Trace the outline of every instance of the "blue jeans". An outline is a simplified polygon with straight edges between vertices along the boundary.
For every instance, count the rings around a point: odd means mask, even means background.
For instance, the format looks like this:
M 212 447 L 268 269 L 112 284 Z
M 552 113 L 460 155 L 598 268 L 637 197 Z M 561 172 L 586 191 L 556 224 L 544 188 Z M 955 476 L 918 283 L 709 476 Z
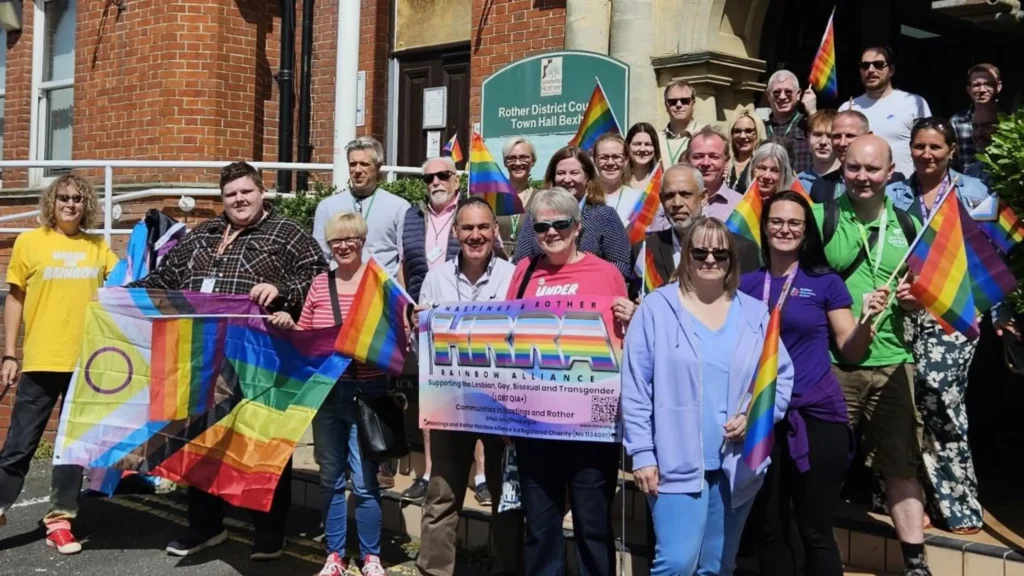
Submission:
M 362 458 L 358 438 L 356 396 L 356 382 L 342 381 L 336 384 L 313 419 L 314 449 L 320 468 L 320 488 L 324 511 L 324 524 L 328 554 L 335 552 L 344 555 L 347 529 L 346 472 L 351 474 L 353 496 L 356 500 L 355 515 L 361 555 L 379 555 L 382 523 L 381 498 L 377 478 L 378 464 Z M 360 390 L 373 393 L 384 391 L 386 383 L 382 380 L 359 383 Z
M 748 502 L 735 510 L 731 505 L 731 497 L 728 479 L 720 470 L 706 472 L 701 494 L 661 494 L 647 498 L 652 511 L 656 540 L 655 560 L 650 576 L 676 575 L 731 576 L 735 569 L 735 562 L 745 522 L 753 501 Z

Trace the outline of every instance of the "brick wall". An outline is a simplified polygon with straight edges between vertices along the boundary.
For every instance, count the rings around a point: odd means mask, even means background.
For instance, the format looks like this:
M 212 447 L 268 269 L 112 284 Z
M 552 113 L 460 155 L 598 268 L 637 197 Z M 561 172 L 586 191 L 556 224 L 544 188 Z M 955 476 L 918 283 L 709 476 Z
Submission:
M 481 87 L 483 80 L 501 67 L 528 56 L 543 52 L 564 48 L 565 0 L 516 0 L 505 2 L 496 2 L 492 0 L 472 0 L 472 21 L 473 25 L 472 42 L 470 109 L 471 122 L 477 122 L 480 117 Z

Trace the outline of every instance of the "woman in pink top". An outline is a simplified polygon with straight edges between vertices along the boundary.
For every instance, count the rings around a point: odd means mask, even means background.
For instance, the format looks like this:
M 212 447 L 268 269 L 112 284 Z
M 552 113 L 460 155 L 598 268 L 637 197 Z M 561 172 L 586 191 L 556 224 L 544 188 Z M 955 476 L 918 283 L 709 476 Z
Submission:
M 382 518 L 380 489 L 377 480 L 378 464 L 362 458 L 358 439 L 356 393 L 383 393 L 386 388 L 386 375 L 375 368 L 353 361 L 324 402 L 313 420 L 314 448 L 320 467 L 320 490 L 324 506 L 324 524 L 328 555 L 320 576 L 340 576 L 349 568 L 344 556 L 347 529 L 346 469 L 351 475 L 358 535 L 363 563 L 362 572 L 363 576 L 385 576 L 386 572 L 379 561 Z M 325 238 L 338 269 L 317 276 L 312 282 L 297 326 L 287 313 L 276 313 L 270 322 L 279 328 L 306 330 L 340 325 L 350 314 L 350 309 L 366 268 L 362 255 L 367 233 L 367 225 L 362 216 L 351 212 L 341 212 L 332 217 L 325 226 Z
M 583 576 L 612 575 L 614 567 L 614 535 L 612 529 L 612 501 L 614 496 L 620 445 L 616 443 L 518 438 L 516 444 L 523 504 L 528 529 L 524 559 L 524 573 L 559 576 L 565 573 L 564 542 L 562 523 L 567 490 L 570 498 L 579 572 Z M 592 254 L 580 251 L 577 242 L 581 227 L 580 204 L 574 196 L 561 187 L 535 193 L 529 207 L 530 222 L 542 254 L 520 260 L 513 275 L 507 295 L 507 300 L 564 295 L 617 296 L 612 308 L 623 332 L 636 307 L 627 298 L 626 285 L 616 266 Z

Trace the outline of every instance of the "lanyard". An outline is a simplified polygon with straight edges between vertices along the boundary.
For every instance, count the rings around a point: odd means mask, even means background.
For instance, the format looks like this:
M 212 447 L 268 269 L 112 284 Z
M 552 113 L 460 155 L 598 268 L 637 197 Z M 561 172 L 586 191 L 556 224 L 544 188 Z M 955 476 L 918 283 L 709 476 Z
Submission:
M 673 151 L 671 142 L 673 139 L 666 138 L 666 147 L 668 148 L 669 156 L 671 163 L 674 164 L 678 161 L 678 155 L 684 150 L 688 141 L 687 137 L 682 136 L 676 139 L 681 141 L 680 145 Z
M 430 222 L 431 227 L 435 235 L 435 243 L 439 241 L 439 238 L 442 232 L 443 232 L 447 229 L 450 231 L 450 228 L 447 228 L 451 222 L 455 215 L 454 211 L 442 225 L 440 231 L 434 223 L 434 220 L 429 213 L 429 208 L 427 217 Z
M 520 219 L 520 215 L 516 214 L 511 216 L 512 229 L 510 239 L 515 240 L 519 224 Z
M 938 208 L 939 203 L 944 197 L 951 183 L 948 172 L 947 172 L 942 181 L 933 202 L 931 209 L 926 206 L 923 199 L 923 192 L 921 195 L 921 208 L 926 221 L 930 218 L 931 214 Z M 916 184 L 918 192 L 922 192 L 919 180 Z
M 776 308 L 780 310 L 784 304 L 798 271 L 799 266 L 795 266 L 792 271 L 788 273 L 777 303 Z M 771 279 L 772 279 L 770 271 L 766 269 L 763 288 L 763 302 L 768 305 L 770 294 Z
M 365 197 L 359 201 L 353 194 L 353 204 L 356 208 L 358 212 L 367 222 L 371 211 L 374 205 L 376 197 L 376 191 L 369 196 L 370 200 L 370 203 L 365 213 L 364 213 L 362 209 L 363 203 L 366 199 Z
M 222 240 L 217 249 L 216 254 L 218 256 L 222 255 L 244 229 L 245 228 L 240 228 L 229 235 L 231 228 L 230 223 L 226 225 Z
M 799 120 L 801 115 L 799 111 L 796 111 L 787 126 L 786 130 L 782 137 L 783 140 L 787 137 L 795 123 Z M 768 122 L 766 127 L 769 134 L 769 138 L 774 139 L 775 132 L 774 125 L 770 122 Z
M 882 256 L 886 242 L 887 211 L 883 209 L 883 212 L 880 218 L 879 229 L 879 239 L 874 259 L 871 257 L 867 231 L 863 224 L 859 221 L 856 222 L 867 257 L 872 269 L 873 275 L 872 277 L 873 283 L 877 277 L 882 260 Z

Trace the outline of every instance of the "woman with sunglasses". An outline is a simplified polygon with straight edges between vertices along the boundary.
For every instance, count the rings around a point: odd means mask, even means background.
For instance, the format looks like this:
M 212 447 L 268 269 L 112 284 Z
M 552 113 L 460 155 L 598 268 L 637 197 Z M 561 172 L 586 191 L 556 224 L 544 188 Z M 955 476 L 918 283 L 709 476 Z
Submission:
M 571 193 L 578 203 L 580 214 L 573 223 L 577 227 L 574 237 L 580 251 L 592 254 L 613 264 L 625 280 L 631 279 L 630 261 L 631 247 L 620 217 L 614 208 L 605 204 L 605 193 L 598 181 L 597 169 L 588 154 L 579 147 L 563 147 L 552 156 L 545 173 L 546 186 L 560 187 Z M 543 234 L 547 227 L 538 232 L 534 230 L 533 211 L 528 211 L 516 245 L 514 259 L 517 263 L 542 254 L 542 248 L 538 240 L 539 234 Z
M 781 191 L 790 190 L 796 180 L 796 176 L 790 164 L 788 154 L 782 145 L 770 142 L 762 145 L 755 152 L 750 162 L 752 182 L 757 185 L 762 198 L 766 199 Z
M 612 503 L 615 491 L 619 449 L 618 444 L 568 440 L 545 440 L 521 438 L 515 440 L 522 497 L 527 526 L 524 562 L 524 574 L 560 575 L 565 573 L 563 523 L 567 490 L 570 498 L 579 572 L 586 576 L 611 576 L 614 568 L 614 535 L 612 529 Z M 615 296 L 612 311 L 619 324 L 627 325 L 636 306 L 627 298 L 626 286 L 614 266 L 594 255 L 578 249 L 578 238 L 581 228 L 581 211 L 578 199 L 564 189 L 556 188 L 536 192 L 528 213 L 541 253 L 521 260 L 515 269 L 506 298 L 510 300 L 550 295 Z
M 750 161 L 755 151 L 765 139 L 765 130 L 763 121 L 755 115 L 748 111 L 742 111 L 733 120 L 729 129 L 730 145 L 732 152 L 726 172 L 726 186 L 740 193 L 745 193 L 751 182 L 751 165 Z
M 928 481 L 924 483 L 926 494 L 926 510 L 931 519 L 938 519 L 946 529 L 958 534 L 974 534 L 983 527 L 983 511 L 978 499 L 978 484 L 968 441 L 966 402 L 968 372 L 979 342 L 968 339 L 958 332 L 947 334 L 930 314 L 922 312 L 907 318 L 914 327 L 913 350 L 915 358 L 915 400 L 924 422 L 923 458 Z M 926 221 L 939 201 L 953 186 L 960 203 L 969 211 L 989 197 L 989 190 L 980 180 L 961 174 L 949 167 L 957 151 L 954 129 L 944 119 L 930 117 L 917 121 L 912 130 L 910 148 L 914 171 L 909 179 L 891 186 L 887 191 L 895 205 Z M 999 318 L 1002 306 L 993 312 L 996 330 L 1012 329 L 1012 320 Z
M 682 235 L 678 280 L 647 294 L 633 318 L 624 343 L 622 374 L 622 401 L 625 451 L 632 457 L 634 478 L 652 510 L 656 542 L 652 576 L 707 574 L 731 576 L 744 524 L 770 460 L 751 470 L 741 458 L 750 398 L 749 391 L 766 338 L 770 313 L 765 303 L 737 291 L 740 280 L 738 256 L 732 235 L 720 220 L 699 216 Z M 773 422 L 783 419 L 793 382 L 793 368 L 784 345 L 779 345 Z
M 96 194 L 89 183 L 75 175 L 69 174 L 57 178 L 40 197 L 40 228 L 20 234 L 15 241 L 5 280 L 11 287 L 4 306 L 4 354 L 0 362 L 0 386 L 4 389 L 17 385 L 7 437 L 0 455 L 0 527 L 6 523 L 5 514 L 21 493 L 29 467 L 58 398 L 65 396 L 78 361 L 84 332 L 85 310 L 119 260 L 102 238 L 85 232 L 99 209 Z M 82 549 L 72 534 L 70 522 L 78 513 L 78 497 L 82 487 L 83 471 L 81 466 L 55 465 L 52 472 L 49 510 L 43 520 L 46 530 L 46 543 L 62 554 L 74 554 Z M 15 350 L 20 327 L 25 321 L 22 360 L 17 359 Z
M 627 160 L 625 140 L 617 134 L 608 133 L 601 136 L 597 139 L 591 155 L 594 160 L 598 170 L 598 183 L 604 195 L 605 204 L 615 209 L 624 227 L 628 225 L 638 202 L 642 196 L 642 191 L 624 185 L 625 177 L 625 168 Z
M 629 187 L 639 190 L 644 189 L 655 168 L 661 161 L 661 153 L 657 131 L 654 126 L 646 122 L 640 122 L 633 125 L 628 132 L 625 140 L 628 150 L 628 160 L 624 172 L 626 182 Z
M 521 137 L 515 137 L 507 140 L 503 147 L 503 158 L 510 182 L 518 193 L 524 207 L 528 206 L 534 191 L 531 184 L 530 175 L 536 160 L 536 154 L 534 146 L 528 139 Z M 522 219 L 521 215 L 497 217 L 498 229 L 505 252 L 512 258 L 514 254 L 515 243 L 521 229 Z
M 884 308 L 889 291 L 882 288 L 869 296 L 862 323 L 857 321 L 852 312 L 852 299 L 843 279 L 827 265 L 821 237 L 812 215 L 810 204 L 798 192 L 784 191 L 766 199 L 761 218 L 761 243 L 764 267 L 741 277 L 740 291 L 775 308 L 783 292 L 787 293 L 781 312 L 781 339 L 793 362 L 795 376 L 786 418 L 776 425 L 772 461 L 748 522 L 758 546 L 761 574 L 795 576 L 797 564 L 790 536 L 791 509 L 795 517 L 805 553 L 806 573 L 818 576 L 842 576 L 843 567 L 833 533 L 832 520 L 848 464 L 853 439 L 843 393 L 831 369 L 829 341 L 836 342 L 835 352 L 851 362 L 861 359 L 872 339 L 871 318 Z

